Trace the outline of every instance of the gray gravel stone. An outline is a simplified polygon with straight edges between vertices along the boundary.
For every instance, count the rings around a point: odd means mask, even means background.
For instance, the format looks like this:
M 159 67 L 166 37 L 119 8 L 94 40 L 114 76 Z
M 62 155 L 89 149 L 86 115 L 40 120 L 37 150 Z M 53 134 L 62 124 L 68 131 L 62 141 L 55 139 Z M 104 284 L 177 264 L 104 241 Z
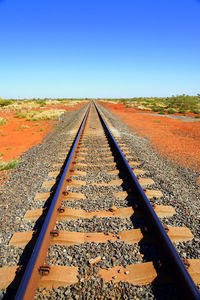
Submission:
M 104 244 L 88 243 L 67 247 L 58 245 L 50 246 L 46 263 L 79 267 L 79 282 L 68 287 L 55 289 L 51 291 L 44 289 L 39 289 L 36 294 L 35 299 L 178 299 L 177 287 L 170 285 L 165 286 L 154 283 L 150 285 L 139 287 L 124 282 L 117 285 L 113 282 L 106 283 L 99 277 L 98 268 L 109 268 L 120 265 L 126 266 L 129 264 L 150 261 L 156 262 L 159 256 L 159 249 L 156 245 L 144 243 L 130 245 L 117 241 Z M 10 176 L 4 187 L 0 189 L 0 205 L 4 222 L 2 229 L 1 238 L 2 265 L 14 265 L 20 262 L 26 262 L 28 256 L 22 257 L 23 250 L 8 246 L 13 231 L 20 231 L 31 230 L 35 228 L 35 222 L 23 222 L 23 216 L 28 209 L 42 207 L 43 204 L 33 201 L 35 193 L 41 191 L 41 186 L 47 175 L 53 162 L 58 162 L 59 153 L 64 152 L 69 135 L 68 131 L 72 129 L 77 120 L 83 114 L 83 108 L 81 111 L 68 113 L 63 124 L 60 125 L 58 130 L 48 135 L 41 145 L 34 147 L 25 153 L 20 164 L 15 171 L 11 172 Z M 102 106 L 101 109 L 120 134 L 120 139 L 129 149 L 134 160 L 142 162 L 140 167 L 147 172 L 143 177 L 150 177 L 156 182 L 151 188 L 160 189 L 163 193 L 163 198 L 151 201 L 160 204 L 174 205 L 177 214 L 171 218 L 164 218 L 161 222 L 176 226 L 188 226 L 196 237 L 191 242 L 175 244 L 176 248 L 182 257 L 193 258 L 200 258 L 199 209 L 199 191 L 195 181 L 200 174 L 187 169 L 182 168 L 160 156 L 151 146 L 148 140 L 138 136 Z M 106 210 L 112 206 L 123 207 L 130 205 L 127 200 L 120 200 L 115 198 L 113 193 L 124 190 L 128 186 L 107 186 L 101 187 L 91 185 L 95 183 L 109 182 L 113 179 L 119 179 L 119 177 L 108 175 L 107 171 L 116 169 L 107 165 L 104 154 L 109 155 L 109 150 L 102 149 L 105 139 L 95 135 L 91 138 L 83 137 L 83 145 L 88 148 L 88 154 L 82 162 L 87 163 L 88 167 L 79 167 L 79 169 L 87 172 L 87 176 L 77 176 L 76 179 L 86 181 L 86 186 L 78 187 L 67 187 L 69 191 L 81 192 L 86 195 L 86 200 L 67 201 L 62 205 L 70 208 L 83 209 L 87 211 Z M 57 222 L 56 227 L 61 230 L 84 232 L 109 232 L 118 233 L 119 231 L 142 227 L 146 224 L 144 219 L 135 220 L 114 218 L 95 218 Z M 92 266 L 89 263 L 89 259 L 97 257 L 101 256 L 101 261 Z M 2 296 L 4 291 L 0 292 L 0 300 Z

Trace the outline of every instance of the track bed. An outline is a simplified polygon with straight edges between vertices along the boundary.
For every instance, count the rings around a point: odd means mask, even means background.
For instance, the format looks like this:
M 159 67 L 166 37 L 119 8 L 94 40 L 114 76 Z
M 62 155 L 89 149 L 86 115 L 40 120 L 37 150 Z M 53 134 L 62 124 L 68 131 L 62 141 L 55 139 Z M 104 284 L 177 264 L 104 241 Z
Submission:
M 71 133 L 66 139 L 66 151 L 60 153 L 58 161 L 52 164 L 47 180 L 43 182 L 41 191 L 35 195 L 35 207 L 25 212 L 23 231 L 14 233 L 10 241 L 10 246 L 22 250 L 17 252 L 16 261 L 20 261 L 24 267 L 16 275 L 16 265 L 12 267 L 2 268 L 0 275 L 7 274 L 4 278 L 4 288 L 10 284 L 7 294 L 14 295 L 13 288 L 17 286 L 17 297 L 29 297 L 26 291 L 29 287 L 36 299 L 56 299 L 60 298 L 75 299 L 126 299 L 161 298 L 165 297 L 171 299 L 179 297 L 181 290 L 173 277 L 173 270 L 168 268 L 171 264 L 163 253 L 162 243 L 155 234 L 148 217 L 140 202 L 137 189 L 135 189 L 122 160 L 97 113 L 96 107 L 92 103 L 82 122 L 78 122 Z M 163 193 L 156 187 L 156 182 L 147 176 L 140 162 L 136 160 L 127 146 L 121 139 L 119 134 L 100 110 L 101 114 L 116 140 L 131 169 L 136 176 L 136 180 L 143 192 L 148 198 L 156 215 L 161 219 L 165 218 L 163 224 L 176 214 L 173 206 L 159 203 Z M 45 232 L 48 236 L 45 245 L 40 244 L 40 248 L 44 247 L 47 251 L 41 255 L 38 249 L 39 265 L 36 269 L 34 282 L 30 287 L 22 281 L 27 271 L 26 265 L 30 266 L 29 258 L 33 248 L 39 245 L 38 241 L 49 216 L 54 214 L 56 209 L 54 220 L 49 228 L 49 222 Z M 173 243 L 193 241 L 193 233 L 185 226 L 164 226 L 165 232 Z M 192 259 L 183 261 L 195 283 L 199 284 L 200 261 Z M 75 133 L 79 130 L 79 132 L 74 143 Z M 49 214 L 55 201 L 54 211 Z M 18 281 L 21 277 L 23 278 L 20 285 Z M 33 280 L 30 274 L 29 281 Z

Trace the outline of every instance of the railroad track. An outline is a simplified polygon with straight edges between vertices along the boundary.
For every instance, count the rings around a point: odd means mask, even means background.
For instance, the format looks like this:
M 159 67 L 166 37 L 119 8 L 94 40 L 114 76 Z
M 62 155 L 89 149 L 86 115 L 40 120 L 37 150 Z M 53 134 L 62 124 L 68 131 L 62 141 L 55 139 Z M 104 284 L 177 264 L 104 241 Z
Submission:
M 145 291 L 145 287 L 150 285 L 159 286 L 166 284 L 174 285 L 178 295 L 182 294 L 182 299 L 199 299 L 200 296 L 196 285 L 200 284 L 200 260 L 194 259 L 180 259 L 172 243 L 189 241 L 194 238 L 189 229 L 184 227 L 170 227 L 161 223 L 162 218 L 169 218 L 175 214 L 173 206 L 155 205 L 154 200 L 162 196 L 161 192 L 152 188 L 154 184 L 153 179 L 145 177 L 145 171 L 140 168 L 140 163 L 134 160 L 126 145 L 121 142 L 119 135 L 106 118 L 96 104 L 90 103 L 86 108 L 81 124 L 77 124 L 75 138 L 71 135 L 66 143 L 70 150 L 61 154 L 59 163 L 53 165 L 47 180 L 43 183 L 41 192 L 35 195 L 35 201 L 39 203 L 38 208 L 27 211 L 23 219 L 32 230 L 14 233 L 10 241 L 11 246 L 24 248 L 23 256 L 26 257 L 22 266 L 6 266 L 0 269 L 0 289 L 7 289 L 7 297 L 17 299 L 70 298 L 72 289 L 74 299 L 119 299 L 123 297 L 127 299 L 135 299 L 143 297 L 136 290 Z M 93 289 L 87 288 L 90 281 Z M 47 290 L 53 288 L 53 293 Z

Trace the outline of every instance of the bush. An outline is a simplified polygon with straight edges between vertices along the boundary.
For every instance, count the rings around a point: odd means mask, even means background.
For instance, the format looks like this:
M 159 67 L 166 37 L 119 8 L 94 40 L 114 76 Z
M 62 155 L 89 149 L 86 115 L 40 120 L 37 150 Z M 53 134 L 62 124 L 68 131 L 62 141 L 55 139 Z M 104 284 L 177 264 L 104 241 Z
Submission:
M 122 99 L 109 99 L 117 102 L 121 102 L 125 105 L 133 106 L 139 109 L 145 107 L 155 112 L 159 112 L 160 108 L 164 108 L 165 111 L 172 109 L 176 112 L 177 111 L 181 110 L 185 113 L 188 111 L 198 112 L 200 109 L 200 97 L 199 95 L 195 96 L 191 96 L 183 94 L 184 95 L 180 95 L 169 97 L 142 97 Z
M 164 115 L 165 113 L 164 108 L 161 108 L 159 111 L 160 116 L 161 115 Z
M 45 110 L 41 112 L 42 111 L 20 111 L 15 113 L 15 117 L 18 118 L 24 118 L 28 121 L 48 120 L 57 120 L 59 115 L 65 111 L 57 109 L 56 109 L 53 109 L 49 110 Z
M 22 125 L 21 124 L 20 129 L 26 129 L 30 127 L 27 125 Z
M 42 107 L 44 107 L 46 105 L 46 101 L 44 100 L 37 100 L 36 103 L 40 105 Z
M 157 112 L 161 109 L 160 108 L 156 106 L 153 106 L 152 109 L 152 111 Z
M 3 118 L 0 117 L 0 125 L 5 125 L 7 122 L 7 120 Z
M 196 114 L 199 114 L 200 112 L 198 109 L 193 109 L 189 112 Z
M 27 111 L 20 111 L 16 112 L 14 116 L 17 118 L 26 118 L 26 117 L 28 113 Z
M 56 109 L 51 109 L 53 110 L 46 110 L 41 112 L 37 112 L 37 114 L 36 114 L 29 119 L 35 121 L 42 120 L 57 120 L 60 114 L 64 112 L 64 111 Z
M 186 114 L 186 110 L 182 108 L 180 110 L 179 108 L 179 113 L 180 113 L 185 115 Z
M 5 170 L 13 169 L 14 168 L 19 164 L 19 160 L 12 160 L 8 162 L 0 162 L 0 171 Z
M 0 107 L 8 106 L 9 105 L 13 103 L 13 101 L 11 100 L 4 100 L 0 98 Z
M 167 114 L 174 114 L 175 112 L 175 110 L 171 108 L 170 109 L 169 108 L 167 112 L 169 113 Z

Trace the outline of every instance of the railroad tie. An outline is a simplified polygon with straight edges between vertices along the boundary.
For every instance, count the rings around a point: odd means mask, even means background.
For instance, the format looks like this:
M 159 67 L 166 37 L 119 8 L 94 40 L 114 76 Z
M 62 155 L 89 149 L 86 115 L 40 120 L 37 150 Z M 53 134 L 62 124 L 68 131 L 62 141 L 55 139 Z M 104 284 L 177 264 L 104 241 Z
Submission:
M 59 231 L 59 235 L 51 239 L 51 244 L 56 244 L 68 246 L 77 245 L 84 243 L 90 242 L 99 243 L 106 243 L 109 241 L 116 242 L 117 240 L 130 244 L 138 243 L 143 241 L 148 242 L 152 242 L 154 241 L 153 237 L 149 234 L 144 235 L 141 229 L 134 229 L 122 231 L 117 234 L 100 232 L 87 233 L 81 232 Z M 174 227 L 168 226 L 168 230 L 167 233 L 172 242 L 182 242 L 189 241 L 193 239 L 193 235 L 189 229 L 185 227 Z M 27 231 L 25 232 L 18 232 L 14 233 L 9 243 L 9 245 L 17 247 L 23 247 L 27 245 L 31 240 L 33 236 L 33 231 Z
M 133 169 L 133 171 L 136 176 L 143 175 L 145 174 L 145 171 L 141 169 Z M 120 171 L 118 170 L 110 170 L 112 171 L 107 171 L 107 174 L 110 175 L 119 175 Z
M 126 282 L 132 284 L 141 286 L 153 283 L 155 280 L 160 281 L 163 283 L 171 283 L 172 281 L 169 275 L 156 273 L 159 272 L 155 268 L 153 262 L 143 262 L 145 263 L 140 263 L 128 265 L 126 267 L 120 266 L 116 266 L 112 268 L 106 269 L 100 269 L 99 272 L 102 279 L 106 282 L 112 281 L 113 283 Z M 188 259 L 189 266 L 188 271 L 192 278 L 195 284 L 200 284 L 200 259 Z
M 66 192 L 65 196 L 64 194 L 63 197 L 63 201 L 69 201 L 78 200 L 82 200 L 86 199 L 86 197 L 83 193 L 73 192 Z M 48 192 L 44 193 L 37 193 L 35 197 L 35 201 L 45 201 L 49 198 L 51 194 Z
M 162 282 L 171 283 L 171 278 L 165 274 L 163 281 L 162 274 L 160 276 L 154 266 L 153 262 L 144 262 L 135 264 L 127 265 L 126 268 L 122 266 L 116 266 L 112 268 L 107 269 L 99 268 L 99 274 L 104 281 L 107 282 L 111 281 L 117 283 L 121 282 L 125 282 L 136 285 L 142 286 L 148 284 L 150 284 L 161 277 Z M 51 265 L 50 270 L 48 276 L 41 276 L 38 285 L 39 288 L 46 288 L 50 289 L 69 286 L 78 282 L 78 267 L 61 266 L 57 266 Z M 15 277 L 19 267 L 17 266 L 11 266 L 7 267 L 0 267 L 0 289 L 4 289 L 12 283 Z M 188 271 L 196 285 L 200 284 L 200 259 L 188 259 L 189 266 Z
M 90 219 L 94 217 L 103 218 L 109 217 L 114 218 L 128 218 L 132 217 L 136 218 L 140 218 L 145 215 L 144 214 L 141 210 L 135 210 L 131 207 L 125 207 L 121 208 L 111 207 L 110 210 L 104 210 L 87 212 L 87 211 L 80 209 L 64 208 L 63 207 L 64 211 L 58 215 L 58 220 L 66 220 L 83 218 L 86 219 Z M 175 214 L 175 210 L 172 206 L 162 205 L 154 205 L 154 209 L 159 218 L 169 217 L 173 216 Z M 42 214 L 43 212 L 43 208 L 38 208 L 40 209 L 29 210 L 25 213 L 24 220 L 29 221 L 37 220 Z
M 57 266 L 51 265 L 50 267 L 50 271 L 48 275 L 49 276 L 41 276 L 38 284 L 38 288 L 46 288 L 50 289 L 68 286 L 72 284 L 76 284 L 78 281 L 78 267 L 62 266 Z M 0 289 L 6 289 L 13 281 L 18 271 L 19 267 L 20 266 L 11 266 L 9 267 L 4 267 L 0 268 Z
M 144 190 L 146 195 L 149 199 L 156 198 L 161 198 L 163 195 L 161 191 L 157 190 L 152 190 L 146 189 Z M 127 198 L 131 198 L 131 194 L 130 196 L 126 191 L 121 191 L 119 192 L 114 192 L 114 196 L 119 199 L 121 200 L 125 200 Z M 132 196 L 133 198 L 135 197 L 133 196 Z

